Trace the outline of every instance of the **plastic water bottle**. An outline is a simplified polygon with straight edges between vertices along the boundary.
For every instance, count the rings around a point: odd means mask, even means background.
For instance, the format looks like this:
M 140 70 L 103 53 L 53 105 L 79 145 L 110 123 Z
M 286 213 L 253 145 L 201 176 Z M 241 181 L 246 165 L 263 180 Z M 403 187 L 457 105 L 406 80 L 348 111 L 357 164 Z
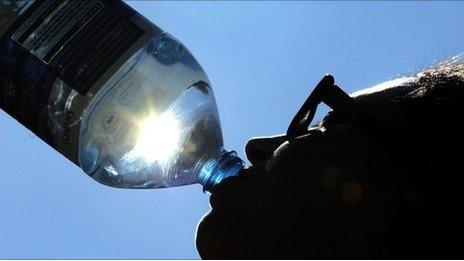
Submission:
M 224 150 L 218 112 L 210 82 L 199 64 L 181 43 L 120 1 L 108 0 L 75 1 L 71 0 L 55 0 L 51 1 L 26 1 L 0 2 L 0 107 L 65 156 L 80 166 L 84 172 L 100 183 L 114 187 L 129 188 L 159 188 L 201 183 L 207 191 L 228 176 L 236 175 L 243 167 L 243 163 L 234 152 Z

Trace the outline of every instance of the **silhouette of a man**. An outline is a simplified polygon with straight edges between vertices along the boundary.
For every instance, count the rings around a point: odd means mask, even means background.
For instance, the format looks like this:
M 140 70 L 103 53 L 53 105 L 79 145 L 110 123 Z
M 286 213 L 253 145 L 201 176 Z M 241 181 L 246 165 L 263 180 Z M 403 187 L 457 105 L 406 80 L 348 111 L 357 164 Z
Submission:
M 197 233 L 197 247 L 202 259 L 285 259 L 418 258 L 423 259 L 464 257 L 461 249 L 464 221 L 462 208 L 464 200 L 463 140 L 464 134 L 464 61 L 456 58 L 412 77 L 396 79 L 348 96 L 338 93 L 341 89 L 333 89 L 333 78 L 326 76 L 322 82 L 329 87 L 303 106 L 286 135 L 251 139 L 246 146 L 246 153 L 252 165 L 237 177 L 229 178 L 213 189 L 210 201 L 212 209 L 200 222 Z M 319 124 L 307 129 L 308 119 L 314 111 L 314 100 L 329 103 L 333 110 Z

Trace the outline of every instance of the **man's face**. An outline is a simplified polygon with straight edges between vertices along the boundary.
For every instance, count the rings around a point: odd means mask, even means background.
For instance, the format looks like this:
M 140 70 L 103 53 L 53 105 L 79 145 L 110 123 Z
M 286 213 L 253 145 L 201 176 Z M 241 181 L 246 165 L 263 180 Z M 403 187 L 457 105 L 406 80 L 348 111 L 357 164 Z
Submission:
M 197 246 L 202 258 L 255 258 L 342 257 L 372 255 L 372 251 L 381 251 L 371 245 L 383 230 L 381 219 L 379 196 L 372 180 L 370 162 L 375 162 L 375 166 L 382 168 L 386 163 L 381 151 L 377 151 L 366 134 L 355 126 L 331 113 L 319 126 L 310 130 L 307 134 L 287 142 L 284 136 L 251 139 L 246 146 L 246 153 L 252 165 L 238 176 L 226 180 L 213 189 L 210 201 L 212 209 L 202 220 L 197 230 Z

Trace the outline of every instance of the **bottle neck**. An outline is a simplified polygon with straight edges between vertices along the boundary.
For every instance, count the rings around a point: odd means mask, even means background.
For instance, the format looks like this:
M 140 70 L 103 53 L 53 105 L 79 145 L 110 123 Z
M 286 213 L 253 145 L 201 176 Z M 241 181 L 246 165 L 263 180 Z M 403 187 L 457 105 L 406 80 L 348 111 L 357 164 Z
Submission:
M 223 149 L 221 152 L 219 157 L 208 160 L 203 166 L 198 176 L 199 178 L 199 183 L 203 185 L 204 191 L 210 191 L 213 187 L 222 182 L 225 178 L 237 175 L 244 167 L 244 162 L 237 156 L 235 151 L 227 151 Z

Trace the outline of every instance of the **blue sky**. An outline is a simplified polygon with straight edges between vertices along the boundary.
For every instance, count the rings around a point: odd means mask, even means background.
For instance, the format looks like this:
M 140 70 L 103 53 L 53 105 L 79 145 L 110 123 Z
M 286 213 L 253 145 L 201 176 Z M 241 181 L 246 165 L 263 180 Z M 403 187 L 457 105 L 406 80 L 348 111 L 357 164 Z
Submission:
M 325 73 L 332 73 L 341 87 L 350 92 L 396 77 L 412 74 L 438 61 L 464 51 L 464 2 L 304 2 L 180 2 L 130 1 L 129 4 L 159 26 L 183 42 L 201 63 L 213 84 L 220 114 L 226 147 L 235 150 L 244 158 L 243 148 L 247 140 L 254 136 L 274 135 L 284 132 L 292 117 L 314 86 Z M 124 190 L 106 187 L 97 183 L 2 111 L 0 115 L 0 258 L 199 258 L 194 243 L 196 223 L 209 209 L 208 197 L 199 185 L 159 190 Z M 315 118 L 320 119 L 323 115 L 320 111 Z

